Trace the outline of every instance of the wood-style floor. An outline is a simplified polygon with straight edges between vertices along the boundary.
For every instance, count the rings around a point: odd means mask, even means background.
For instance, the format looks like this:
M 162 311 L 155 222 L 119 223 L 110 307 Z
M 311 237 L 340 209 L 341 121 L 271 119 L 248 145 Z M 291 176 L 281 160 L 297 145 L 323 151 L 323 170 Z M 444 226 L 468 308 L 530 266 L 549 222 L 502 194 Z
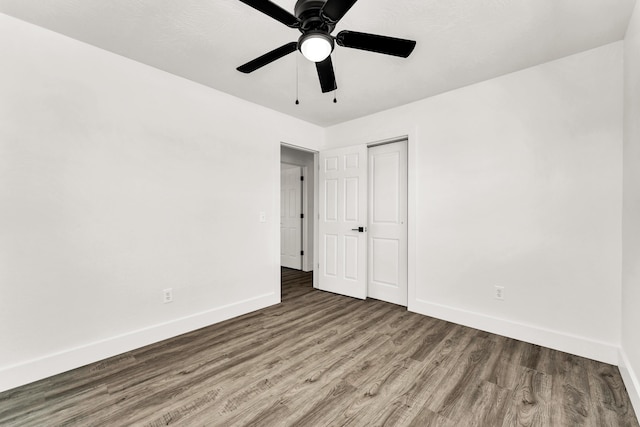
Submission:
M 377 426 L 639 426 L 616 367 L 412 313 L 398 306 L 374 300 L 360 301 L 311 289 L 311 275 L 283 268 L 283 303 L 119 356 L 0 394 L 0 426 L 176 425 L 187 426 Z

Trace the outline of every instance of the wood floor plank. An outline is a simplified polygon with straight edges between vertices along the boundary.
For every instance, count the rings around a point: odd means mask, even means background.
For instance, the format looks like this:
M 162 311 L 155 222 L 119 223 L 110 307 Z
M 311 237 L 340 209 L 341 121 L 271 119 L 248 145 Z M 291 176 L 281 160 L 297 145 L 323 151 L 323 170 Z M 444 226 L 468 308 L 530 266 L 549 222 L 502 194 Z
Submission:
M 554 409 L 553 417 L 560 420 L 567 425 L 597 427 L 599 424 L 591 411 L 592 405 L 588 375 L 585 366 L 586 359 L 581 358 L 568 354 L 555 355 L 556 362 L 553 366 L 554 371 L 552 382 L 552 393 L 554 397 L 560 401 L 561 405 L 556 405 L 551 409 Z
M 518 366 L 518 370 L 520 375 L 514 390 L 511 405 L 507 408 L 502 426 L 544 426 L 551 418 L 550 408 L 552 404 L 552 390 L 551 377 L 543 373 L 522 366 Z
M 409 312 L 403 307 L 375 300 L 362 301 L 312 289 L 312 274 L 282 268 L 282 303 L 0 394 L 0 426 L 153 426 L 168 425 L 191 426 L 440 426 L 612 426 L 639 427 L 617 367 Z
M 430 405 L 431 409 L 440 414 L 452 419 L 457 403 L 462 399 L 473 397 L 466 394 L 467 390 L 473 386 L 475 382 L 480 376 L 480 371 L 483 364 L 488 360 L 495 345 L 495 342 L 481 337 L 475 336 L 469 343 L 466 348 L 459 351 L 459 356 L 456 362 L 452 363 L 449 370 L 439 383 L 439 393 L 433 395 Z
M 592 399 L 592 410 L 600 425 L 627 425 L 632 426 L 635 420 L 634 415 L 634 411 L 629 402 L 624 385 L 616 367 L 591 360 L 586 360 L 590 390 Z

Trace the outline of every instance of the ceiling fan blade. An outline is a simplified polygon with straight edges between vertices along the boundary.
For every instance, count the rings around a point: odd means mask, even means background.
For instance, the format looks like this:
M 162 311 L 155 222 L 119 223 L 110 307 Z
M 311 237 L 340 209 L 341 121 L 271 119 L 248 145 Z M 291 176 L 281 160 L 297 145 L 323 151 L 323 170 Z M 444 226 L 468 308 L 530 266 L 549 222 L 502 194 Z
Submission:
M 260 68 L 297 50 L 297 42 L 290 42 L 263 55 L 241 66 L 237 67 L 237 70 L 244 73 L 250 73 Z
M 323 93 L 330 92 L 337 89 L 337 85 L 335 80 L 335 76 L 331 56 L 328 56 L 324 61 L 316 63 L 316 66 L 321 87 Z
M 299 19 L 284 9 L 269 0 L 239 0 L 242 2 L 290 27 L 297 28 L 299 25 Z
M 327 0 L 320 13 L 331 21 L 331 22 L 336 23 L 340 20 L 355 3 L 358 0 Z
M 385 36 L 344 30 L 337 34 L 336 39 L 337 44 L 344 47 L 359 49 L 369 51 L 406 58 L 411 54 L 415 47 L 416 41 Z

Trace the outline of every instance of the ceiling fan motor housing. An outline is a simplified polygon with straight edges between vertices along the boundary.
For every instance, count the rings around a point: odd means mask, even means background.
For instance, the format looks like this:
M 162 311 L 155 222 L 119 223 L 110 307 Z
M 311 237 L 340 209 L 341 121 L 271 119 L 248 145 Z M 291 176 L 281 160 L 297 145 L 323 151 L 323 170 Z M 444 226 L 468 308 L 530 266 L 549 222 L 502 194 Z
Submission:
M 299 28 L 303 34 L 313 30 L 330 33 L 334 30 L 335 25 L 321 15 L 321 11 L 326 2 L 325 0 L 299 0 L 295 3 L 294 12 L 295 16 L 301 21 Z

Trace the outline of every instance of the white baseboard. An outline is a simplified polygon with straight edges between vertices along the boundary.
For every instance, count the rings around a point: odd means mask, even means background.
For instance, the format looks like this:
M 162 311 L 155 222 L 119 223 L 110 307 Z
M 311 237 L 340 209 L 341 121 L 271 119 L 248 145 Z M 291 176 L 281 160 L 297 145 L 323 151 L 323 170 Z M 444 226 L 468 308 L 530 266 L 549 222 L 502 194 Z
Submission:
M 623 348 L 621 348 L 619 352 L 619 359 L 618 366 L 633 407 L 637 418 L 640 419 L 640 378 L 634 370 Z
M 416 299 L 409 302 L 408 310 L 425 315 L 496 334 L 580 356 L 614 365 L 618 364 L 618 352 L 619 348 L 616 344 L 603 342 L 559 331 L 542 328 L 534 325 L 528 325 L 469 311 Z
M 192 331 L 263 308 L 276 304 L 280 302 L 280 296 L 275 293 L 271 293 L 184 317 L 110 338 L 27 361 L 0 369 L 0 392 L 8 390 L 92 363 Z

